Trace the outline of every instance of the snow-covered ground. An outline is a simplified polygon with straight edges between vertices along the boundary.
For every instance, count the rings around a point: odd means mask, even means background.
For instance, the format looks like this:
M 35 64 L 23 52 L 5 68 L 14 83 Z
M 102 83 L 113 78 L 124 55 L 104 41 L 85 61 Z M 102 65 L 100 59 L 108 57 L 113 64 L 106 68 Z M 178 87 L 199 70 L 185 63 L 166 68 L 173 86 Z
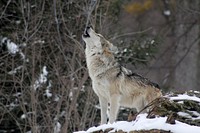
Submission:
M 121 121 L 111 124 L 106 124 L 96 127 L 92 127 L 90 128 L 86 131 L 80 131 L 75 133 L 90 133 L 95 131 L 99 131 L 101 130 L 103 131 L 110 128 L 114 128 L 110 132 L 118 131 L 121 130 L 125 132 L 128 132 L 136 130 L 143 130 L 158 129 L 162 129 L 168 131 L 170 131 L 174 133 L 190 133 L 192 130 L 192 133 L 200 133 L 200 127 L 194 126 L 189 125 L 178 121 L 175 122 L 177 123 L 173 125 L 171 124 L 166 123 L 166 121 L 167 117 L 157 117 L 153 119 L 150 119 L 146 118 L 147 114 L 142 114 L 138 115 L 135 121 L 129 122 L 125 121 Z
M 109 132 L 113 132 L 121 130 L 125 132 L 135 131 L 142 130 L 161 129 L 166 131 L 170 131 L 173 133 L 200 133 L 200 127 L 198 126 L 194 126 L 175 120 L 176 124 L 170 124 L 166 123 L 167 117 L 162 117 L 158 116 L 155 118 L 150 119 L 146 117 L 148 115 L 146 114 L 139 114 L 136 119 L 136 120 L 131 122 L 123 121 L 119 121 L 112 124 L 107 124 L 101 125 L 97 127 L 92 127 L 90 128 L 86 131 L 79 131 L 74 133 L 91 133 L 97 131 L 104 131 L 107 129 L 113 129 Z M 190 96 L 185 93 L 186 94 L 178 94 L 180 95 L 169 97 L 171 96 L 165 96 L 168 97 L 171 101 L 176 100 L 190 100 L 198 102 L 200 102 L 200 98 L 199 98 L 194 95 L 195 96 Z M 184 113 L 180 114 L 183 115 L 184 115 Z M 185 115 L 189 115 L 187 114 L 185 113 Z M 198 115 L 200 115 L 199 113 Z

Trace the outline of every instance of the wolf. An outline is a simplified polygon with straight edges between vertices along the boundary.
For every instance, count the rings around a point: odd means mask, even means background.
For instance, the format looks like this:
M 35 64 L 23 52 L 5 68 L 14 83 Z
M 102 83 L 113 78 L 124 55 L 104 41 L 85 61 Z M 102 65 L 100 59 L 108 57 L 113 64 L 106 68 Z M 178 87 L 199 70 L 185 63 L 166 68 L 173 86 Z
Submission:
M 87 27 L 82 37 L 86 45 L 85 53 L 87 66 L 90 77 L 92 81 L 92 87 L 94 91 L 98 96 L 101 110 L 101 124 L 107 123 L 107 117 L 106 113 L 108 108 L 108 104 L 110 104 L 109 123 L 114 123 L 117 117 L 118 111 L 120 106 L 125 107 L 134 108 L 138 111 L 142 110 L 146 105 L 158 97 L 162 96 L 162 94 L 158 84 L 154 83 L 147 79 L 127 69 L 119 64 L 115 57 L 115 52 L 117 51 L 117 47 L 104 38 L 101 34 L 96 33 L 91 27 Z

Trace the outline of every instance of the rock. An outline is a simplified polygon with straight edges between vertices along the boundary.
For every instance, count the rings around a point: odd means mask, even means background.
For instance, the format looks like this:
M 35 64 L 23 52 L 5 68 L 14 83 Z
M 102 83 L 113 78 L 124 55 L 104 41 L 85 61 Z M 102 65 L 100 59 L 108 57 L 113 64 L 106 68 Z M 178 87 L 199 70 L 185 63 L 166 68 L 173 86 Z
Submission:
M 196 100 L 192 100 L 192 98 L 196 99 L 200 97 L 199 93 L 196 91 L 187 91 L 189 92 L 181 93 L 169 94 L 168 96 L 160 98 L 155 100 L 153 105 L 148 113 L 148 118 L 151 118 L 151 116 L 160 116 L 162 117 L 167 116 L 168 118 L 166 122 L 172 124 L 176 123 L 175 122 L 175 120 L 177 120 L 190 125 L 200 126 L 200 101 Z M 172 97 L 176 97 L 177 98 L 172 99 Z M 183 97 L 189 97 L 185 99 Z M 178 98 L 179 94 L 180 96 L 180 98 Z

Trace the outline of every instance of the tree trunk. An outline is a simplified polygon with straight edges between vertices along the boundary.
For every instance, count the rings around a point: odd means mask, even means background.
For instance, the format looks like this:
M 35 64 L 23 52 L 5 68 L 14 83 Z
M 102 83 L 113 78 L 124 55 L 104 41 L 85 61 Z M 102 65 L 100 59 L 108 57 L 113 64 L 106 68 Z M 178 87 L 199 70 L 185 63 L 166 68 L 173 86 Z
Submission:
M 196 15 L 198 15 L 193 10 L 198 9 L 199 1 L 197 0 L 193 0 L 193 2 L 185 0 L 181 0 L 183 1 L 179 1 L 181 6 L 178 10 L 175 17 L 176 19 L 175 34 L 176 36 L 175 51 L 176 56 L 174 56 L 175 66 L 174 76 L 174 80 L 173 87 L 177 89 L 182 89 L 186 90 L 193 89 L 198 90 L 198 84 L 199 86 L 198 77 L 200 76 L 199 73 L 198 75 L 200 66 L 199 59 L 199 25 L 195 16 Z

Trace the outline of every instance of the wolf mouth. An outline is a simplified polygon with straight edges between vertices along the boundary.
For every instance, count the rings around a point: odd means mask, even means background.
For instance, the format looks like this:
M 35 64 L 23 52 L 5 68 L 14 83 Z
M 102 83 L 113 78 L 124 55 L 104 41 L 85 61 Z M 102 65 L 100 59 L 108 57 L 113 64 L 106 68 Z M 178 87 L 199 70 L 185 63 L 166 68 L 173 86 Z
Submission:
M 90 28 L 91 27 L 87 27 L 84 32 L 83 37 L 87 38 L 90 37 L 89 33 L 88 32 Z

